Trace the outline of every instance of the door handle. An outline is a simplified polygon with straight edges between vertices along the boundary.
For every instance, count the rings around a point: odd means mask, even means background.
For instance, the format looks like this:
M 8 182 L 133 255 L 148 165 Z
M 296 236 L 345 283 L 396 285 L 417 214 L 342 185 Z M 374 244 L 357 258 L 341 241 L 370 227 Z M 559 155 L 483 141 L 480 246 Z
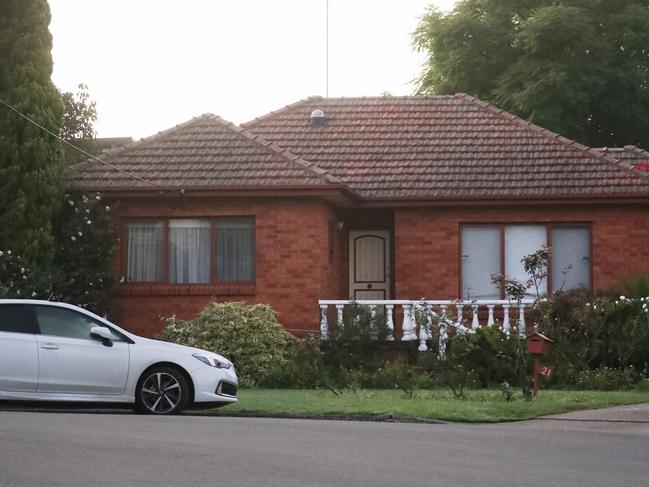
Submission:
M 55 344 L 51 343 L 46 343 L 40 346 L 41 349 L 52 350 L 58 350 L 59 348 L 59 346 Z

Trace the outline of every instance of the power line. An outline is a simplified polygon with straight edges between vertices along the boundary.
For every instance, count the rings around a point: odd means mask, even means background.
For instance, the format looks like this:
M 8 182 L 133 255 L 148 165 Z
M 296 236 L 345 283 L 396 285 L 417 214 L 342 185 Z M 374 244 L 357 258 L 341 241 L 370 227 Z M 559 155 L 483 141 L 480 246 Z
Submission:
M 154 182 L 128 172 L 105 161 L 91 154 L 69 142 L 32 119 L 11 105 L 0 98 L 0 103 L 23 118 L 36 126 L 45 132 L 83 154 L 89 158 L 94 160 L 127 176 L 161 189 L 165 189 L 164 187 Z

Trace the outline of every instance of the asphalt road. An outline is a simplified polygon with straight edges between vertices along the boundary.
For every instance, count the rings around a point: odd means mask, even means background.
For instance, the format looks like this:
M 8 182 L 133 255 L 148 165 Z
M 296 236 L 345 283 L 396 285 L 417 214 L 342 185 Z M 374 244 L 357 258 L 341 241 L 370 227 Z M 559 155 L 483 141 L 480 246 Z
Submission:
M 49 412 L 0 411 L 0 486 L 65 486 L 231 486 L 298 487 L 321 486 L 446 486 L 649 486 L 649 423 L 627 423 L 541 420 L 497 425 L 413 424 L 187 416 L 169 417 L 146 417 L 127 414 L 92 414 Z

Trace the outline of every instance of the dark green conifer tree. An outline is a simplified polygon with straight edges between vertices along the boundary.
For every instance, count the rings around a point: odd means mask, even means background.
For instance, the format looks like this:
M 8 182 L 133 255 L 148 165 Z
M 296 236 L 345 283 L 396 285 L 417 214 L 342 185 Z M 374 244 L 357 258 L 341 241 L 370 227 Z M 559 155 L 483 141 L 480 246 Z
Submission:
M 0 250 L 11 250 L 22 257 L 25 266 L 44 269 L 50 262 L 53 250 L 52 219 L 59 209 L 62 199 L 63 160 L 60 142 L 55 138 L 0 104 Z M 50 21 L 50 9 L 46 0 L 0 0 L 0 98 L 54 133 L 59 133 L 61 128 L 62 110 L 60 95 L 51 80 L 52 66 L 52 38 L 48 28 Z

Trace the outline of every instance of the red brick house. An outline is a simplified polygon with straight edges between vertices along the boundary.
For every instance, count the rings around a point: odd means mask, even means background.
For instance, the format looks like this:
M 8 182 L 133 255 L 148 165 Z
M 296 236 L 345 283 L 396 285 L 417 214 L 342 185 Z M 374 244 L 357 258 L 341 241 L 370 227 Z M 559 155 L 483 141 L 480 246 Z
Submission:
M 547 244 L 554 248 L 546 288 L 573 287 L 610 288 L 631 272 L 649 271 L 649 177 L 634 166 L 649 159 L 649 154 L 633 147 L 600 150 L 587 148 L 466 95 L 451 96 L 306 99 L 237 127 L 213 115 L 204 115 L 169 130 L 104 154 L 101 158 L 119 170 L 90 161 L 75 167 L 70 179 L 71 189 L 98 191 L 119 202 L 120 240 L 118 270 L 125 279 L 115 303 L 122 324 L 133 332 L 150 335 L 162 329 L 162 316 L 189 317 L 210 300 L 241 300 L 273 304 L 286 327 L 297 333 L 319 330 L 318 299 L 336 299 L 503 299 L 502 291 L 491 284 L 488 276 L 495 271 L 522 277 L 521 256 Z

